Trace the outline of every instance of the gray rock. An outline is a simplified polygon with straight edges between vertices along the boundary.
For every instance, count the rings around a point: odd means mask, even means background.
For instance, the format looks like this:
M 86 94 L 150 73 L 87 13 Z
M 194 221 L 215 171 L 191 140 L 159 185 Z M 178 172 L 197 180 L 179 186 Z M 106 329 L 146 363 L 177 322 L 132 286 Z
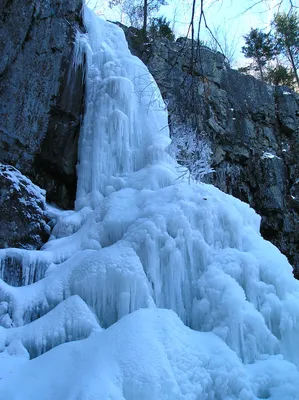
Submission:
M 298 96 L 294 96 L 294 94 L 289 88 L 285 87 L 277 87 L 275 92 L 278 120 L 280 124 L 282 130 L 287 134 L 291 134 L 295 132 L 299 133 L 299 107 Z
M 76 175 L 77 149 L 83 101 L 83 89 L 82 70 L 75 71 L 73 65 L 73 53 L 75 33 L 81 26 L 80 13 L 83 0 L 73 0 L 57 1 L 51 0 L 23 2 L 15 0 L 1 2 L 0 11 L 0 161 L 14 166 L 42 187 L 46 188 L 48 199 L 65 208 L 72 207 L 76 189 Z
M 0 248 L 16 247 L 30 249 L 36 249 L 41 247 L 47 240 L 49 236 L 49 230 L 44 212 L 45 204 L 45 192 L 34 184 L 17 170 L 11 166 L 0 164 L 0 206 L 1 212 L 0 235 Z

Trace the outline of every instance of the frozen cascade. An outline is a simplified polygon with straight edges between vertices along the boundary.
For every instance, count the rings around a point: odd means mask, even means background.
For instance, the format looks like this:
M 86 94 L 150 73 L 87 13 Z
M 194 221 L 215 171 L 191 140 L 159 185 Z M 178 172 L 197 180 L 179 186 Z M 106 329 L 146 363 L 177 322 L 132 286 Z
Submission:
M 97 206 L 103 197 L 108 195 L 112 192 L 127 187 L 156 189 L 171 184 L 176 176 L 174 169 L 174 162 L 164 150 L 170 142 L 168 131 L 167 113 L 158 88 L 154 80 L 143 63 L 132 57 L 123 36 L 120 41 L 119 31 L 113 26 L 100 27 L 94 17 L 85 13 L 85 24 L 90 32 L 88 36 L 78 33 L 76 47 L 77 51 L 75 65 L 81 65 L 86 58 L 86 104 L 84 121 L 80 136 L 79 151 L 78 186 L 77 192 L 76 209 L 80 209 L 85 206 Z M 103 43 L 103 35 L 104 30 L 106 37 Z
M 259 234 L 260 217 L 245 204 L 211 186 L 202 184 L 190 185 L 178 180 L 176 165 L 165 150 L 169 143 L 166 111 L 156 84 L 143 64 L 130 54 L 122 31 L 116 26 L 97 18 L 89 9 L 84 8 L 84 18 L 87 34 L 77 34 L 75 64 L 86 62 L 86 107 L 79 148 L 78 187 L 75 211 L 60 211 L 49 207 L 48 211 L 55 223 L 50 240 L 40 252 L 21 254 L 28 260 L 43 260 L 48 270 L 36 282 L 17 288 L 0 281 L 0 399 L 29 400 L 109 400 L 158 400 L 162 399 L 213 400 L 299 399 L 298 384 L 299 349 L 295 344 L 299 333 L 299 283 L 295 281 L 286 258 Z

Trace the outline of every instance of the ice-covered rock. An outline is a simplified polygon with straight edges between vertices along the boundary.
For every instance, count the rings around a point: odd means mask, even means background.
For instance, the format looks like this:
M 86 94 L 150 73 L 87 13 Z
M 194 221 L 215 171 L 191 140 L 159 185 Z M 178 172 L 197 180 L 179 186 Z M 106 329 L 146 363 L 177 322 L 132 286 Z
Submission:
M 49 237 L 50 228 L 47 224 L 47 218 L 45 214 L 45 191 L 35 185 L 15 168 L 11 166 L 0 164 L 0 247 L 0 277 L 13 286 L 27 285 L 43 277 L 48 263 L 44 260 L 40 260 L 43 256 L 35 258 L 33 249 L 38 249 L 46 242 Z M 19 249 L 7 249 L 10 247 L 18 247 Z M 28 252 L 21 249 L 32 250 Z
M 15 168 L 11 166 L 0 164 L 0 207 L 1 211 L 0 236 L 0 248 L 15 247 L 21 247 L 31 249 L 40 248 L 47 239 L 49 231 L 45 221 L 46 220 L 44 212 L 45 206 L 45 192 L 37 186 L 32 183 L 28 178 L 23 175 Z

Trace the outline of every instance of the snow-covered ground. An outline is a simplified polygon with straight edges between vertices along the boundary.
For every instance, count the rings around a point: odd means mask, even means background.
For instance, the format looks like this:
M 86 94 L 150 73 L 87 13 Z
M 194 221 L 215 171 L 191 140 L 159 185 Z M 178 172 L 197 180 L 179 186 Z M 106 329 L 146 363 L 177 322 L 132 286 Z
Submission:
M 0 282 L 0 319 L 4 327 L 0 331 L 0 399 L 19 400 L 174 400 L 178 399 L 203 400 L 299 399 L 298 382 L 299 349 L 296 344 L 299 334 L 299 283 L 293 279 L 291 268 L 285 257 L 259 234 L 260 218 L 249 206 L 209 185 L 188 183 L 179 180 L 178 166 L 165 150 L 169 143 L 166 111 L 156 84 L 143 63 L 129 53 L 123 33 L 117 26 L 100 20 L 85 7 L 83 16 L 88 34 L 77 34 L 75 64 L 80 64 L 86 55 L 86 111 L 80 139 L 76 210 L 62 212 L 49 206 L 48 212 L 55 223 L 50 240 L 40 252 L 30 252 L 30 259 L 47 261 L 48 269 L 44 278 L 33 284 L 16 288 Z

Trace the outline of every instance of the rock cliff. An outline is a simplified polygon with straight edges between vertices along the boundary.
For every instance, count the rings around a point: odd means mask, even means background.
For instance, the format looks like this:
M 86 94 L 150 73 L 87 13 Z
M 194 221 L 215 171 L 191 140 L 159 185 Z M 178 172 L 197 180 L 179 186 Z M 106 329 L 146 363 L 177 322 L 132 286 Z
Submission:
M 61 1 L 47 0 L 43 1 L 35 0 L 31 1 L 3 0 L 0 5 L 0 162 L 14 166 L 40 186 L 47 190 L 47 199 L 54 202 L 64 208 L 72 208 L 76 187 L 76 178 L 77 146 L 83 102 L 83 84 L 81 72 L 73 69 L 73 44 L 76 30 L 81 28 L 80 15 L 82 0 L 67 0 Z
M 173 43 L 165 39 L 156 40 L 153 44 L 145 48 L 138 43 L 138 31 L 128 28 L 126 34 L 132 51 L 144 60 L 157 82 L 167 103 L 169 112 L 169 125 L 173 135 L 180 132 L 173 130 L 173 126 L 192 126 L 199 137 L 210 143 L 213 153 L 211 162 L 216 172 L 205 177 L 206 181 L 212 183 L 224 191 L 248 203 L 262 216 L 261 231 L 262 236 L 276 245 L 288 258 L 295 270 L 295 274 L 299 274 L 299 167 L 298 159 L 299 149 L 299 96 L 287 88 L 270 86 L 254 77 L 242 74 L 230 68 L 222 54 L 203 47 L 192 54 L 190 42 L 182 38 Z

